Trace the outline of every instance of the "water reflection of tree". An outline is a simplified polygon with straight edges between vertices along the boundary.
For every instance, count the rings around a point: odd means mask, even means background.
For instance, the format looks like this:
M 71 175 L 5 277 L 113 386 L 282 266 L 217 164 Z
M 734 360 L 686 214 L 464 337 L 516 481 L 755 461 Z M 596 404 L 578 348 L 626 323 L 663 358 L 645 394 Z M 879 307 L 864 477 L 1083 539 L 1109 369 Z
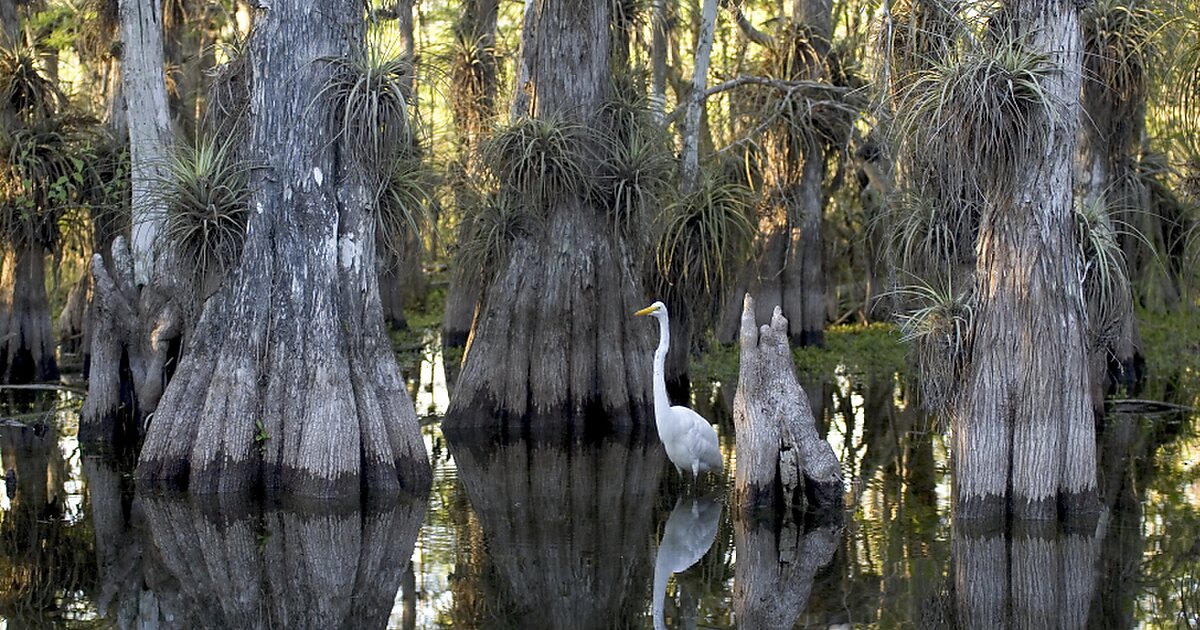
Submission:
M 144 544 L 143 568 L 146 587 L 136 605 L 140 623 L 156 623 L 166 628 L 179 627 L 239 628 L 260 627 L 380 628 L 385 627 L 408 563 L 425 510 L 424 498 L 400 497 L 359 508 L 310 504 L 266 507 L 213 498 L 144 495 L 136 500 L 137 521 Z
M 0 511 L 0 615 L 6 619 L 9 627 L 52 627 L 61 624 L 79 613 L 77 594 L 92 591 L 95 571 L 92 557 L 90 529 L 84 524 L 74 524 L 67 518 L 66 467 L 58 442 L 59 435 L 53 428 L 41 427 L 0 427 L 0 451 L 4 474 L 11 470 L 15 483 L 8 511 Z
M 644 625 L 652 555 L 655 493 L 664 464 L 662 447 L 641 437 L 610 438 L 600 442 L 563 439 L 534 439 L 495 444 L 470 436 L 446 436 L 487 545 L 487 565 L 455 570 L 461 581 L 455 588 L 454 623 L 467 627 L 512 628 L 631 628 Z

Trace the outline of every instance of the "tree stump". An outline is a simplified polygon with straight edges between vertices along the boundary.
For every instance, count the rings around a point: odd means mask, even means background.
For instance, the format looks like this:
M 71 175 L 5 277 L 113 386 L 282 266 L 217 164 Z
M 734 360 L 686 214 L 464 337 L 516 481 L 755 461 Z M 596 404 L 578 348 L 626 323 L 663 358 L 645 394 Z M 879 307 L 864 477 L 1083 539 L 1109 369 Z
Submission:
M 747 294 L 744 301 L 740 332 L 740 370 L 733 411 L 737 447 L 736 492 L 739 508 L 746 513 L 761 508 L 803 509 L 805 505 L 820 510 L 841 510 L 843 503 L 843 485 L 839 463 L 831 447 L 818 434 L 807 396 L 797 381 L 788 344 L 788 323 L 776 306 L 770 325 L 756 328 L 754 300 Z

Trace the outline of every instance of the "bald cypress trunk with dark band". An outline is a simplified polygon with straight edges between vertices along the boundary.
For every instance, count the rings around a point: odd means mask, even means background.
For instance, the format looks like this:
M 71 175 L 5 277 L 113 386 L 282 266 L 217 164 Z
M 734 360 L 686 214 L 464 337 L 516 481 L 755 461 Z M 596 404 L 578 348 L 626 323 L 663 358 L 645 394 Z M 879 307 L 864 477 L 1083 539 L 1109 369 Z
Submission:
M 357 495 L 361 489 L 384 492 L 427 489 L 431 475 L 411 399 L 403 385 L 384 327 L 376 274 L 375 225 L 365 170 L 349 149 L 347 138 L 330 125 L 332 103 L 318 94 L 333 70 L 325 60 L 352 55 L 363 46 L 364 22 L 360 4 L 349 0 L 314 2 L 278 1 L 259 9 L 247 47 L 250 91 L 250 161 L 256 165 L 250 176 L 249 218 L 241 258 L 204 306 L 149 430 L 136 474 L 140 483 L 179 486 L 206 493 L 262 490 L 320 497 Z
M 1057 115 L 1035 117 L 1023 124 L 1044 126 L 1044 134 L 1030 129 L 1032 160 L 1015 167 L 1015 186 L 1005 195 L 997 193 L 982 213 L 976 245 L 975 304 L 970 355 L 964 370 L 965 389 L 953 414 L 956 515 L 961 518 L 994 518 L 1010 507 L 1015 518 L 1054 519 L 1060 505 L 1070 512 L 1094 508 L 1096 485 L 1095 437 L 1088 382 L 1084 303 L 1072 221 L 1072 165 L 1075 155 L 1081 61 L 1078 6 L 1070 1 L 1013 0 L 1005 8 L 1020 45 L 1046 57 L 1056 70 L 1047 72 L 1041 85 Z
M 582 185 L 551 194 L 537 211 L 545 218 L 530 234 L 518 237 L 485 294 L 446 423 L 447 428 L 479 421 L 524 424 L 530 415 L 541 424 L 582 426 L 584 411 L 602 409 L 611 414 L 647 409 L 649 402 L 649 364 L 651 327 L 631 316 L 644 299 L 629 248 Z M 609 3 L 604 0 L 584 0 L 570 3 L 532 3 L 527 11 L 513 107 L 514 118 L 527 115 L 541 121 L 557 119 L 579 127 L 585 137 L 605 124 L 601 112 L 611 88 Z M 495 415 L 454 413 L 479 408 L 500 413 Z

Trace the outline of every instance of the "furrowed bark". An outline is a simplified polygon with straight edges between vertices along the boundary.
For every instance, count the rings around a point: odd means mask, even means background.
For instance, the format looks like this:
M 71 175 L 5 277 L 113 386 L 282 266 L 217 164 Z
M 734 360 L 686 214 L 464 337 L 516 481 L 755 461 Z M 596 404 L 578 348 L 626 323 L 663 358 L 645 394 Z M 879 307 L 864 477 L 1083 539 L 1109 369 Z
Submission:
M 132 202 L 132 245 L 120 236 L 112 242 L 110 251 L 93 254 L 91 269 L 94 290 L 90 312 L 90 354 L 88 395 L 81 413 L 80 435 L 85 440 L 130 446 L 140 438 L 144 419 L 157 407 L 184 324 L 178 304 L 181 289 L 174 277 L 173 258 L 160 241 L 166 214 L 161 187 L 166 179 L 164 171 L 172 140 L 163 70 L 162 5 L 144 0 L 123 0 L 120 4 L 120 29 L 125 53 L 113 72 L 120 77 L 120 90 L 112 90 L 113 109 L 122 109 L 125 115 L 110 122 L 126 126 L 130 144 Z
M 375 225 L 363 168 L 330 126 L 332 102 L 317 96 L 333 68 L 322 59 L 350 54 L 363 43 L 364 26 L 358 3 L 346 0 L 316 6 L 296 0 L 277 2 L 259 12 L 248 48 L 250 73 L 251 161 L 261 166 L 252 171 L 249 220 L 241 258 L 203 308 L 186 345 L 178 370 L 164 394 L 148 433 L 136 474 L 141 484 L 183 487 L 198 493 L 244 493 L 258 490 L 314 497 L 344 497 L 364 492 L 388 494 L 403 488 L 419 492 L 429 487 L 431 473 L 412 404 L 404 387 L 384 327 L 375 266 Z
M 625 422 L 642 422 L 639 412 L 649 406 L 649 362 L 651 328 L 629 316 L 642 305 L 643 295 L 627 244 L 612 229 L 604 212 L 583 191 L 563 192 L 547 202 L 545 221 L 535 236 L 518 238 L 484 295 L 446 425 L 476 421 L 517 425 L 529 422 L 582 425 L 585 409 L 602 409 Z M 587 0 L 579 5 L 533 4 L 527 7 L 513 111 L 515 116 L 560 117 L 593 130 L 606 123 L 599 114 L 608 99 L 611 84 L 609 4 L 604 0 Z M 460 413 L 478 408 L 497 413 Z
M 745 299 L 741 325 L 739 378 L 735 397 L 733 414 L 737 439 L 737 465 L 735 486 L 739 511 L 749 515 L 760 509 L 784 508 L 789 511 L 805 507 L 840 515 L 844 494 L 840 465 L 831 447 L 818 435 L 806 393 L 797 381 L 787 340 L 787 322 L 777 305 L 770 324 L 756 329 L 754 301 L 748 294 Z
M 1080 40 L 1076 5 L 1065 0 L 1048 3 L 1019 0 L 1008 6 L 1030 49 L 1046 54 L 1061 70 L 1047 76 L 1043 85 L 1052 101 L 1062 108 L 1053 120 L 1030 121 L 1047 126 L 1037 157 L 1016 173 L 1017 184 L 1010 198 L 996 199 L 983 212 L 976 246 L 975 305 L 965 389 L 953 413 L 956 517 L 968 519 L 994 518 L 1005 514 L 1010 483 L 1012 515 L 1018 519 L 1051 519 L 1057 517 L 1059 505 L 1082 516 L 1095 509 L 1096 474 L 1094 429 L 1089 395 L 1083 300 L 1072 220 L 1072 165 L 1078 121 L 1075 109 L 1080 88 Z

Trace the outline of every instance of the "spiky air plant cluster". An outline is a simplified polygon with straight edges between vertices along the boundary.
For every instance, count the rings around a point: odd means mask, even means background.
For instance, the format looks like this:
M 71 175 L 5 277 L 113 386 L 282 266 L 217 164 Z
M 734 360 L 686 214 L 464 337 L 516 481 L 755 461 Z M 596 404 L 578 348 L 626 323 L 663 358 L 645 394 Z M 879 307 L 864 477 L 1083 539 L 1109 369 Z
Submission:
M 1117 339 L 1121 333 L 1119 327 L 1127 314 L 1122 310 L 1130 308 L 1132 302 L 1123 251 L 1118 239 L 1118 230 L 1101 200 L 1090 202 L 1077 202 L 1074 208 L 1073 217 L 1079 249 L 1080 266 L 1083 271 L 1083 286 L 1090 320 L 1089 325 L 1090 340 L 1094 347 L 1104 347 L 1106 343 Z
M 464 224 L 458 233 L 459 239 L 454 250 L 456 267 L 479 278 L 486 284 L 491 280 L 509 254 L 512 245 L 517 239 L 534 235 L 544 223 L 544 217 L 536 208 L 516 202 L 511 196 L 498 193 L 499 192 L 480 192 L 476 189 L 468 193 L 479 197 L 468 202 L 469 211 L 464 213 Z
M 450 80 L 449 98 L 454 118 L 461 133 L 469 136 L 481 134 L 495 109 L 495 88 L 499 82 L 500 66 L 498 52 L 485 38 L 466 34 L 456 33 L 449 56 Z
M 385 163 L 398 148 L 410 144 L 409 104 L 413 97 L 410 88 L 414 71 L 412 60 L 401 54 L 394 54 L 381 45 L 371 42 L 347 56 L 325 59 L 332 70 L 318 97 L 329 100 L 333 128 L 337 130 L 337 136 L 360 164 L 367 166 Z
M 823 53 L 830 43 L 820 41 L 804 26 L 788 25 L 781 28 L 775 37 L 761 68 L 761 73 L 779 84 L 752 86 L 749 90 L 746 126 L 752 130 L 747 138 L 756 138 L 762 131 L 764 138 L 758 146 L 760 158 L 773 164 L 768 170 L 777 170 L 785 165 L 792 170 L 802 168 L 804 152 L 813 148 L 837 149 L 846 146 L 853 132 L 853 126 L 865 104 L 860 93 L 852 91 L 846 81 L 857 82 L 849 71 L 835 56 L 834 52 Z M 820 83 L 828 84 L 829 90 L 819 90 Z M 793 180 L 798 178 L 797 172 L 785 176 Z M 790 81 L 794 87 L 783 88 Z
M 201 123 L 204 130 L 213 137 L 235 137 L 241 139 L 246 137 L 249 131 L 248 117 L 249 101 L 249 83 L 250 79 L 246 40 L 242 39 L 222 46 L 221 50 L 224 60 L 207 71 L 209 85 L 205 109 Z
M 937 190 L 950 193 L 975 190 L 1000 198 L 1010 191 L 1017 168 L 1043 147 L 1050 125 L 1060 114 L 1061 104 L 1053 102 L 1042 87 L 1055 67 L 1045 55 L 1027 50 L 1020 37 L 1003 33 L 986 35 L 954 57 L 915 74 L 899 100 L 894 143 L 909 163 L 921 163 L 923 177 L 932 178 Z
M 1111 128 L 1113 122 L 1125 121 L 1131 125 L 1133 116 L 1141 114 L 1130 107 L 1141 107 L 1145 100 L 1148 86 L 1149 69 L 1155 65 L 1158 52 L 1154 45 L 1155 33 L 1160 25 L 1158 16 L 1142 2 L 1134 0 L 1098 0 L 1089 4 L 1081 13 L 1084 57 L 1083 62 L 1084 91 L 1091 93 L 1084 99 L 1092 102 L 1109 104 L 1105 109 L 1107 120 L 1091 122 L 1103 129 Z M 1093 118 L 1100 112 L 1092 112 Z
M 27 123 L 48 119 L 62 113 L 67 105 L 67 98 L 42 70 L 42 56 L 33 49 L 13 49 L 0 47 L 0 110 L 16 117 Z
M 0 234 L 9 245 L 52 246 L 59 237 L 58 221 L 71 206 L 80 204 L 80 194 L 89 175 L 92 164 L 89 154 L 94 143 L 93 135 L 94 121 L 71 110 L 65 96 L 43 72 L 40 58 L 35 52 L 0 49 L 0 193 Z
M 960 386 L 960 376 L 967 357 L 974 311 L 971 284 L 957 285 L 950 279 L 946 278 L 930 283 L 920 280 L 900 291 L 909 308 L 900 318 L 902 340 L 911 343 L 913 357 L 920 368 L 922 405 L 931 410 L 943 410 L 951 405 Z
M 237 159 L 235 143 L 231 138 L 218 139 L 202 139 L 194 145 L 179 144 L 174 150 L 164 169 L 164 180 L 158 187 L 162 194 L 161 205 L 166 214 L 165 238 L 184 259 L 193 263 L 200 279 L 207 279 L 213 274 L 220 274 L 234 265 L 240 256 L 244 242 L 249 211 L 249 165 Z
M 595 141 L 587 127 L 562 115 L 551 115 L 540 118 L 523 116 L 494 132 L 492 136 L 481 148 L 484 161 L 500 185 L 501 193 L 510 197 L 510 203 L 526 204 L 543 213 L 551 201 L 566 196 L 581 197 L 588 194 L 591 179 L 588 175 L 588 164 L 594 163 Z
M 692 193 L 681 196 L 666 206 L 654 249 L 660 289 L 676 292 L 693 302 L 701 297 L 720 295 L 727 282 L 730 268 L 742 259 L 757 231 L 752 219 L 754 194 L 744 186 L 721 177 L 704 174 Z
M 916 74 L 922 69 L 946 61 L 954 52 L 956 42 L 963 29 L 963 21 L 957 16 L 962 0 L 900 0 L 891 4 L 879 31 L 879 47 L 886 61 L 886 67 L 890 75 L 890 82 L 900 91 L 906 87 L 906 79 Z
M 923 404 L 937 412 L 953 402 L 951 387 L 969 351 L 975 264 L 975 243 L 984 213 L 1011 205 L 1021 166 L 1041 153 L 1064 108 L 1044 88 L 1057 70 L 1049 57 L 1029 50 L 1024 35 L 1006 26 L 1005 14 L 960 2 L 912 0 L 893 7 L 887 62 L 890 67 L 890 143 L 897 162 L 897 188 L 886 201 L 884 217 L 892 262 L 909 285 L 896 290 L 898 306 L 908 312 L 900 320 L 922 375 Z
M 604 108 L 607 130 L 600 142 L 599 176 L 592 194 L 598 206 L 607 209 L 614 232 L 626 240 L 636 252 L 645 252 L 651 244 L 649 220 L 654 213 L 672 203 L 676 185 L 677 169 L 671 136 L 653 121 L 645 99 L 641 94 L 628 98 L 621 97 L 628 92 L 616 89 L 617 97 Z
M 327 100 L 337 138 L 365 174 L 373 195 L 376 224 L 376 240 L 382 250 L 391 253 L 394 261 L 413 241 L 410 237 L 420 235 L 432 227 L 430 203 L 438 182 L 426 162 L 419 121 L 410 109 L 414 71 L 412 60 L 408 56 L 390 49 L 372 37 L 361 49 L 348 56 L 325 59 L 332 71 L 317 97 Z

